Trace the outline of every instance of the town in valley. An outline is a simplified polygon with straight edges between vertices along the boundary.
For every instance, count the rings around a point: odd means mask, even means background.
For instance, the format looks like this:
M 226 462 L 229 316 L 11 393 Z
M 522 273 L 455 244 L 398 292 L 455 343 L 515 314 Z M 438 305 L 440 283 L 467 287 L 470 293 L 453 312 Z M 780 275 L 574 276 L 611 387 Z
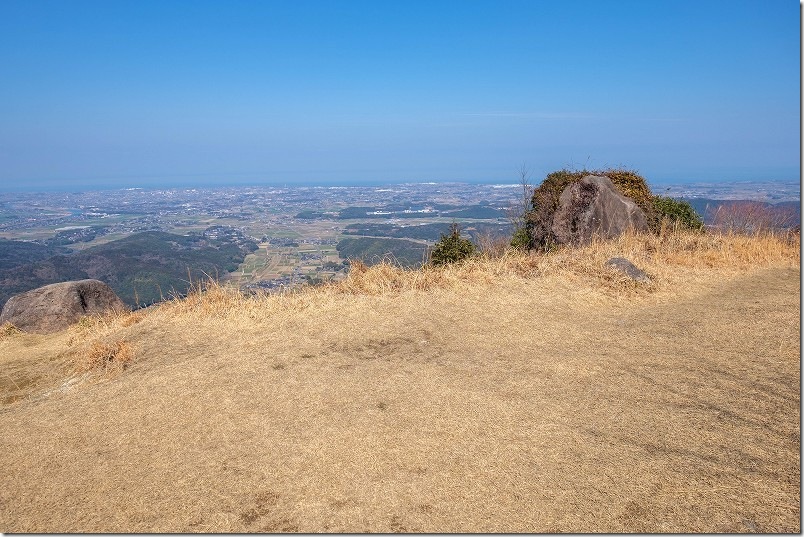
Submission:
M 283 290 L 345 277 L 351 259 L 358 258 L 369 264 L 385 260 L 410 268 L 425 262 L 428 249 L 457 222 L 465 235 L 477 241 L 482 237 L 497 239 L 511 234 L 513 219 L 527 198 L 527 184 L 513 182 L 505 184 L 435 183 L 400 183 L 382 186 L 266 186 L 154 188 L 131 188 L 77 192 L 0 192 L 0 287 L 7 286 L 7 294 L 44 281 L 21 278 L 20 272 L 48 272 L 37 264 L 24 270 L 19 265 L 82 253 L 105 252 L 103 246 L 147 232 L 151 241 L 168 240 L 164 234 L 195 237 L 192 242 L 180 247 L 189 252 L 221 252 L 221 244 L 240 249 L 212 268 L 221 282 L 247 290 Z M 758 182 L 693 184 L 652 186 L 654 193 L 688 200 L 701 213 L 706 213 L 711 204 L 727 200 L 750 200 L 795 208 L 800 223 L 800 186 L 798 182 Z M 131 290 L 133 296 L 145 295 L 148 278 L 139 274 L 140 288 Z M 19 245 L 38 249 L 16 256 Z M 101 274 L 86 270 L 88 277 Z M 16 271 L 17 277 L 5 272 Z

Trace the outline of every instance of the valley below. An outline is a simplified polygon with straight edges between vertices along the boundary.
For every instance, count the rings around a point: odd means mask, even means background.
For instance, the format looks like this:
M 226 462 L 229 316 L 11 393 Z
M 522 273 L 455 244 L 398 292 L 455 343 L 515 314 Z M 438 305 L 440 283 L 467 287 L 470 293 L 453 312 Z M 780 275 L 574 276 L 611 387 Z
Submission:
M 212 278 L 249 292 L 280 291 L 344 279 L 352 258 L 370 265 L 386 261 L 405 267 L 418 267 L 426 260 L 429 250 L 454 221 L 460 225 L 463 234 L 477 243 L 505 240 L 512 232 L 512 217 L 522 205 L 524 189 L 518 184 L 413 183 L 373 187 L 246 187 L 159 189 L 146 190 L 137 188 L 92 192 L 0 193 L 0 307 L 11 295 L 44 285 L 72 279 L 95 278 L 106 282 L 132 308 L 144 307 L 174 296 L 184 296 L 194 283 Z M 786 225 L 800 224 L 800 188 L 795 184 L 754 182 L 742 184 L 707 184 L 661 187 L 665 194 L 688 200 L 709 224 L 714 224 L 719 207 L 741 200 L 771 208 Z

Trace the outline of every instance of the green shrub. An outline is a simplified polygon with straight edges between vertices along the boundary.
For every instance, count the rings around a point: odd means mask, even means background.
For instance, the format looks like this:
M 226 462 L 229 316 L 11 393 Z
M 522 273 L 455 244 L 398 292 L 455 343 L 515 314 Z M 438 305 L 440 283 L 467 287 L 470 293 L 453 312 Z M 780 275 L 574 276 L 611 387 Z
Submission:
M 510 242 L 510 246 L 514 248 L 524 250 L 529 247 L 530 240 L 530 236 L 526 227 L 517 227 L 514 232 L 511 238 Z
M 441 234 L 441 238 L 435 245 L 430 257 L 430 260 L 433 265 L 443 265 L 453 263 L 462 260 L 471 256 L 475 253 L 475 245 L 469 240 L 461 237 L 459 227 L 455 222 L 451 226 L 449 235 Z
M 683 200 L 676 199 L 669 197 L 657 195 L 653 199 L 653 205 L 657 214 L 659 221 L 663 220 L 671 225 L 694 230 L 702 230 L 704 226 L 703 220 L 689 203 Z

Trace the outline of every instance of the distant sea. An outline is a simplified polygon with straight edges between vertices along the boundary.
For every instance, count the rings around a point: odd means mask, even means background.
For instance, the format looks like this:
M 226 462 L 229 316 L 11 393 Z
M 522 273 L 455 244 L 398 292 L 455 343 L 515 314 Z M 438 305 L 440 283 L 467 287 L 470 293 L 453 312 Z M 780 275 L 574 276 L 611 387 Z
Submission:
M 79 180 L 65 181 L 15 182 L 7 181 L 0 182 L 0 192 L 15 193 L 58 192 L 79 192 L 133 189 L 153 190 L 162 189 L 184 189 L 201 188 L 206 189 L 248 187 L 288 188 L 303 187 L 381 187 L 406 184 L 463 184 L 497 186 L 516 186 L 516 182 L 512 180 L 365 180 L 319 180 L 301 181 L 261 180 L 252 178 L 229 178 L 195 177 L 174 177 L 166 180 L 152 179 L 133 179 L 117 178 L 105 181 L 100 180 L 84 181 Z M 701 181 L 691 179 L 648 180 L 653 193 L 678 197 L 723 197 L 731 198 L 739 194 L 744 199 L 768 198 L 770 192 L 772 198 L 800 199 L 800 179 L 777 180 Z M 533 179 L 532 183 L 535 187 L 541 180 Z

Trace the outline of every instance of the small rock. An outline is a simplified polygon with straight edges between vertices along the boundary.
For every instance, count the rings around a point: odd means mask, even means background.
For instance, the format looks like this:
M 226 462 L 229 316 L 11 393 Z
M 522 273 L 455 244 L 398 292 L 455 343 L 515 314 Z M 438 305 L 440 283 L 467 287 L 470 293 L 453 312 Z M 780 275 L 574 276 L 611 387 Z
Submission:
M 622 257 L 614 257 L 605 262 L 605 266 L 613 267 L 634 280 L 643 283 L 650 283 L 651 280 L 644 271 L 641 270 L 628 260 Z

